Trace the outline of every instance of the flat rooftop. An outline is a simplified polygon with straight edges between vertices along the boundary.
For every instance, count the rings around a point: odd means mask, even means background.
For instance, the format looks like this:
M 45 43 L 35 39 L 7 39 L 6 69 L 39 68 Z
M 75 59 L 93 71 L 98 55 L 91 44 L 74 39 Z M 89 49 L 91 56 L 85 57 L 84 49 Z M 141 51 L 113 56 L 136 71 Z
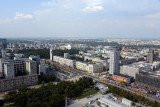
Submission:
M 113 75 L 118 76 L 126 78 L 134 78 L 132 77 L 127 75 L 121 74 L 115 74 Z

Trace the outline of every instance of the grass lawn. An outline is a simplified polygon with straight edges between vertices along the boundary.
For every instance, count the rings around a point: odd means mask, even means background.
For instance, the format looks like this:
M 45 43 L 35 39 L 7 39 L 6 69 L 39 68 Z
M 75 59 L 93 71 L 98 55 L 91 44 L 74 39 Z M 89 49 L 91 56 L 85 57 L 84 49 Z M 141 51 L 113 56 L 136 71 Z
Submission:
M 85 91 L 81 94 L 78 96 L 74 98 L 78 99 L 81 99 L 86 97 L 90 95 L 96 94 L 98 92 L 94 89 L 96 88 L 91 88 L 93 89 L 90 89 L 86 91 Z

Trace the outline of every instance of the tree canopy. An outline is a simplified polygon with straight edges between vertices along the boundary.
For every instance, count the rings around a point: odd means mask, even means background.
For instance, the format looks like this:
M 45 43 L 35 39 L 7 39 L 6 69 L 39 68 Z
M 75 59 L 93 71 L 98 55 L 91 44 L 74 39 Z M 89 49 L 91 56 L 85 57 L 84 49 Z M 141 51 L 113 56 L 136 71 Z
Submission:
M 64 106 L 65 102 L 65 98 L 66 96 L 70 98 L 71 98 L 75 97 L 79 95 L 85 90 L 89 88 L 94 85 L 93 79 L 92 78 L 84 77 L 82 78 L 81 78 L 77 81 L 76 82 L 62 81 L 57 84 L 58 85 L 52 85 L 54 84 L 50 83 L 44 86 L 44 85 L 37 89 L 30 89 L 24 86 L 23 86 L 17 91 L 12 91 L 5 95 L 4 100 L 6 102 L 10 102 L 15 104 L 16 106 L 17 107 L 57 107 Z

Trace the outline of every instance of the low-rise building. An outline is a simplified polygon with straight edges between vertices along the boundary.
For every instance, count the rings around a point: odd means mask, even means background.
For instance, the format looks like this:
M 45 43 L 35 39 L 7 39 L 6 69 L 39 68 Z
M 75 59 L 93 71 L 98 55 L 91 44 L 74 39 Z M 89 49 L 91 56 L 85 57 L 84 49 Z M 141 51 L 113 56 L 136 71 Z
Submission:
M 147 73 L 139 73 L 141 74 L 136 74 L 136 78 L 135 81 L 139 83 L 145 84 L 146 85 L 158 88 L 160 88 L 160 76 L 159 75 L 155 75 Z
M 103 98 L 99 99 L 99 102 L 102 104 L 106 104 L 107 106 L 108 107 L 125 107 L 125 106 L 113 100 L 114 99 L 110 96 L 104 96 L 106 97 L 101 97 Z
M 13 90 L 16 89 L 20 88 L 22 85 L 28 86 L 37 85 L 38 83 L 38 75 L 28 75 L 26 76 L 21 76 L 13 78 L 9 78 L 3 79 L 0 80 L 0 92 Z
M 122 104 L 126 105 L 128 107 L 132 107 L 133 103 L 133 101 L 131 101 L 125 98 L 122 98 Z
M 123 65 L 122 68 L 121 74 L 122 74 L 134 77 L 134 80 L 137 73 L 138 74 L 141 72 L 150 72 L 151 70 L 151 65 L 147 63 L 139 62 L 140 63 L 136 63 L 129 65 Z
M 129 83 L 131 83 L 133 81 L 133 77 L 128 76 L 126 75 L 118 74 L 116 75 L 112 75 L 112 79 L 115 80 L 122 82 Z
M 75 65 L 76 61 L 74 60 L 68 59 L 58 56 L 53 56 L 53 61 L 54 61 L 61 64 L 62 65 L 66 65 L 71 67 L 75 67 Z
M 96 73 L 104 71 L 103 70 L 103 64 L 101 63 L 89 64 L 78 61 L 76 63 L 76 68 L 81 70 L 86 71 L 90 73 Z

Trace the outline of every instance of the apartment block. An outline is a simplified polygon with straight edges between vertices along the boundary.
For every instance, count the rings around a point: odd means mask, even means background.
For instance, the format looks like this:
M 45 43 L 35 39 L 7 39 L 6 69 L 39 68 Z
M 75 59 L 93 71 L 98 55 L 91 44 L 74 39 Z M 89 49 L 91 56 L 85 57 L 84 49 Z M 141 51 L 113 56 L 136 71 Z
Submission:
M 76 68 L 81 70 L 86 71 L 90 73 L 95 73 L 104 71 L 103 70 L 103 64 L 101 63 L 89 64 L 77 61 L 76 64 Z
M 53 61 L 60 63 L 62 65 L 66 65 L 71 67 L 75 67 L 75 65 L 76 61 L 74 60 L 68 59 L 61 57 L 57 56 L 53 56 Z
M 4 64 L 4 74 L 5 78 L 14 78 L 15 77 L 14 70 L 14 63 L 8 62 Z
M 30 60 L 26 61 L 25 63 L 26 67 L 25 65 L 26 72 L 28 75 L 37 74 L 37 65 L 36 61 Z
M 23 85 L 28 86 L 37 85 L 38 83 L 38 75 L 28 75 L 26 76 L 22 76 L 11 78 L 1 79 L 0 82 L 0 92 L 14 90 L 12 89 L 17 89 L 21 87 Z

